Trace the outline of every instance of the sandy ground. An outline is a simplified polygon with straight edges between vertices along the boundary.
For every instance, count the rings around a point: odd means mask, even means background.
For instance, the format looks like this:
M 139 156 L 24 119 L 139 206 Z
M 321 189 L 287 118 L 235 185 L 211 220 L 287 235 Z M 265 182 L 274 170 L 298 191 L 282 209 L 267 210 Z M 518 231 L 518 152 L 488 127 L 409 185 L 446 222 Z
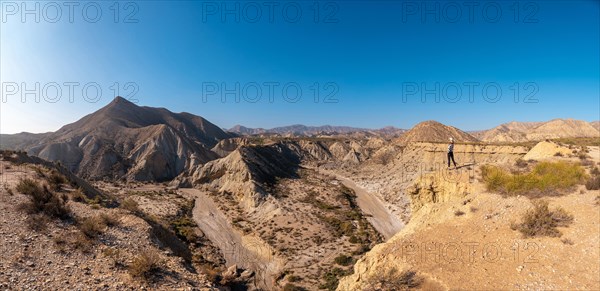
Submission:
M 220 248 L 224 256 L 228 266 L 235 265 L 242 268 L 256 271 L 255 282 L 256 286 L 266 289 L 273 285 L 272 283 L 282 267 L 282 262 L 278 259 L 274 257 L 272 249 L 265 243 L 254 235 L 244 235 L 232 227 L 225 215 L 220 211 L 215 203 L 210 196 L 198 189 L 180 189 L 180 191 L 196 197 L 195 207 L 193 213 L 193 217 L 198 226 L 211 241 Z

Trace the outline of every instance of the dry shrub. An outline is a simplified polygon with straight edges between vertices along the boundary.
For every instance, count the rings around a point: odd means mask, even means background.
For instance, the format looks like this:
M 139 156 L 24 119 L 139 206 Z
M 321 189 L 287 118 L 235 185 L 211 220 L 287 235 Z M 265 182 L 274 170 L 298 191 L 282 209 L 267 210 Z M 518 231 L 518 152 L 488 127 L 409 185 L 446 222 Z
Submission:
M 134 214 L 138 213 L 140 212 L 139 205 L 136 201 L 130 198 L 128 198 L 123 201 L 122 202 L 120 206 L 121 208 L 126 210 Z
M 110 258 L 113 262 L 114 266 L 120 268 L 124 267 L 125 265 L 124 257 L 121 251 L 117 248 L 112 247 L 108 247 L 102 251 L 102 253 L 105 257 Z
M 101 213 L 99 216 L 99 218 L 103 223 L 105 225 L 108 227 L 112 227 L 120 225 L 120 221 L 121 217 L 119 214 L 115 213 L 110 214 L 106 213 Z
M 530 237 L 543 236 L 558 237 L 562 235 L 556 227 L 567 227 L 573 220 L 573 216 L 569 214 L 563 209 L 559 207 L 553 210 L 549 210 L 548 202 L 544 200 L 538 200 L 533 202 L 534 207 L 526 212 L 523 216 L 522 223 L 511 226 L 514 230 L 519 230 L 525 238 Z
M 402 272 L 398 272 L 397 268 L 393 268 L 385 272 L 380 272 L 373 276 L 368 279 L 363 290 L 365 291 L 394 290 L 399 291 L 408 290 L 412 290 L 418 288 L 423 282 L 425 280 L 414 271 L 410 270 L 406 270 Z
M 592 177 L 586 182 L 585 186 L 587 190 L 599 190 L 600 188 L 600 176 L 594 176 L 596 177 Z
M 597 168 L 599 167 L 594 167 L 590 172 L 592 176 L 589 178 L 585 185 L 586 189 L 589 190 L 599 190 L 600 188 L 600 169 Z
M 85 218 L 80 222 L 79 227 L 80 231 L 86 236 L 91 239 L 95 238 L 102 234 L 106 227 L 104 220 L 99 216 L 95 216 L 93 217 L 89 217 Z
M 93 246 L 93 242 L 88 236 L 83 233 L 77 233 L 70 241 L 70 247 L 74 249 L 79 250 L 84 253 L 88 253 L 91 252 Z
M 60 197 L 35 181 L 27 178 L 19 181 L 16 190 L 30 197 L 30 201 L 20 205 L 20 209 L 25 211 L 30 214 L 43 213 L 53 218 L 66 219 L 71 218 L 71 212 L 67 205 L 65 200 L 60 198 Z
M 150 249 L 142 251 L 142 253 L 135 257 L 132 262 L 128 269 L 130 274 L 134 277 L 143 279 L 148 280 L 153 274 L 161 269 L 163 263 L 157 251 Z
M 71 200 L 75 202 L 83 203 L 86 202 L 87 198 L 81 188 L 78 188 L 70 193 Z
M 47 178 L 48 183 L 53 191 L 60 191 L 62 187 L 62 184 L 64 184 L 68 182 L 68 181 L 65 176 L 61 174 L 57 171 L 56 170 L 52 170 Z
M 28 228 L 34 231 L 40 232 L 45 230 L 47 229 L 47 225 L 49 221 L 48 217 L 42 214 L 33 214 L 28 216 L 26 221 L 27 223 Z

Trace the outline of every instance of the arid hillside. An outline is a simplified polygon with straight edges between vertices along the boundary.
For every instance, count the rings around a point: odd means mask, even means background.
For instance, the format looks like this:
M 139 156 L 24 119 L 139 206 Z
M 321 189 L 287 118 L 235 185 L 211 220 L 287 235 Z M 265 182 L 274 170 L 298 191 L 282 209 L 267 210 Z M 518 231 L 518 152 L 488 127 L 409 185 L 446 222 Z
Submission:
M 600 185 L 600 152 L 597 147 L 571 148 L 568 154 L 552 155 L 557 150 L 553 147 L 547 155 L 541 155 L 547 148 L 540 147 L 533 149 L 542 159 L 500 163 L 483 163 L 476 167 L 474 180 L 466 169 L 433 171 L 422 175 L 407 188 L 412 214 L 408 225 L 390 240 L 375 247 L 356 263 L 353 274 L 341 280 L 337 290 L 454 290 L 458 289 L 515 290 L 567 290 L 571 289 L 596 290 L 600 288 L 599 272 L 596 264 L 600 259 L 600 247 L 598 226 L 600 198 L 597 190 Z
M 209 149 L 220 141 L 231 136 L 201 117 L 186 113 L 173 113 L 163 108 L 140 107 L 118 96 L 108 105 L 94 113 L 86 116 L 74 123 L 65 126 L 56 132 L 37 136 L 38 140 L 23 137 L 22 135 L 2 136 L 2 144 L 13 145 L 15 149 L 26 150 L 30 155 L 34 155 L 50 161 L 59 161 L 79 176 L 89 179 L 123 179 L 141 181 L 162 181 L 172 179 L 196 162 L 204 163 L 219 157 Z M 23 140 L 20 145 L 14 140 Z
M 133 289 L 280 290 L 422 290 L 487 289 L 592 289 L 599 287 L 587 260 L 576 265 L 568 258 L 598 257 L 593 221 L 598 219 L 596 200 L 600 179 L 597 131 L 590 123 L 570 120 L 529 123 L 512 122 L 487 131 L 471 133 L 433 121 L 422 122 L 407 131 L 392 127 L 376 130 L 335 127 L 289 126 L 267 131 L 236 127 L 238 134 L 225 132 L 199 116 L 136 105 L 119 97 L 105 107 L 53 133 L 2 135 L 0 145 L 28 152 L 4 151 L 0 162 L 3 187 L 0 206 L 6 214 L 0 230 L 9 237 L 0 243 L 4 256 L 0 271 L 9 276 L 0 285 L 19 290 L 37 287 L 59 288 L 59 284 L 79 284 L 96 289 Z M 450 137 L 456 141 L 454 151 L 457 167 L 447 168 L 447 147 Z M 531 229 L 539 215 L 551 226 L 540 235 Z M 506 256 L 491 257 L 492 248 Z M 20 242 L 28 246 L 23 250 L 17 249 Z
M 9 290 L 16 289 L 63 289 L 67 286 L 77 289 L 127 290 L 145 288 L 168 290 L 180 290 L 186 288 L 202 290 L 218 290 L 207 274 L 196 270 L 200 265 L 192 257 L 192 252 L 185 243 L 181 242 L 175 233 L 164 226 L 162 221 L 148 216 L 131 200 L 120 200 L 115 196 L 103 194 L 94 188 L 81 188 L 86 186 L 61 174 L 58 166 L 34 163 L 21 153 L 3 152 L 0 156 L 0 183 L 0 209 L 2 213 L 0 220 L 0 288 Z M 162 201 L 171 201 L 175 214 L 186 198 L 173 196 Z
M 600 137 L 600 129 L 592 123 L 571 119 L 555 119 L 547 122 L 515 122 L 507 123 L 486 131 L 481 132 L 479 137 L 482 141 L 495 143 L 500 142 L 509 143 L 513 142 L 536 141 L 547 139 L 585 137 Z

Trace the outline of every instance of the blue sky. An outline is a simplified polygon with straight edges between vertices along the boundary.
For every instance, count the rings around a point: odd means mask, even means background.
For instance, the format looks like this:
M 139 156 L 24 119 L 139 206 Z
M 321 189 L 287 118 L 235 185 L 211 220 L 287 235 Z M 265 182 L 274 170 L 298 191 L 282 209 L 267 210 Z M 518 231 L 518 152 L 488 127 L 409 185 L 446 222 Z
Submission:
M 573 118 L 591 121 L 600 119 L 599 1 L 474 1 L 476 7 L 465 6 L 464 1 L 351 1 L 343 2 L 283 1 L 270 8 L 271 1 L 174 1 L 101 2 L 75 2 L 71 22 L 69 7 L 60 1 L 58 8 L 45 2 L 2 1 L 0 20 L 0 75 L 3 99 L 0 105 L 0 133 L 53 131 L 109 103 L 119 87 L 119 95 L 128 96 L 140 105 L 164 107 L 176 112 L 192 112 L 226 129 L 238 123 L 250 127 L 273 127 L 292 124 L 322 125 L 326 124 L 376 128 L 391 125 L 407 129 L 421 121 L 432 119 L 467 130 L 486 129 L 508 121 L 541 121 L 556 118 Z M 22 102 L 21 93 L 28 89 L 34 91 Z M 23 15 L 23 8 L 34 10 L 38 3 L 39 11 Z M 69 100 L 69 88 L 74 88 L 73 100 Z M 100 87 L 102 94 L 96 99 L 95 89 Z M 96 18 L 96 8 L 103 13 Z M 81 91 L 87 85 L 87 95 Z

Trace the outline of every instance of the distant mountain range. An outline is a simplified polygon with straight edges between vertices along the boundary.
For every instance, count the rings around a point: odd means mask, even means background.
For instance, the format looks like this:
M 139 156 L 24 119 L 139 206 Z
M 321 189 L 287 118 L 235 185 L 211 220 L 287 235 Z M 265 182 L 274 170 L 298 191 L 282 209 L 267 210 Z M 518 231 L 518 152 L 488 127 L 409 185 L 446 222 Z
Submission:
M 250 128 L 240 125 L 236 125 L 226 131 L 242 135 L 252 135 L 271 134 L 286 135 L 305 136 L 324 135 L 345 134 L 361 132 L 368 132 L 385 135 L 401 134 L 407 130 L 397 128 L 390 126 L 379 129 L 373 129 L 359 128 L 344 126 L 333 126 L 329 125 L 319 126 L 308 126 L 299 124 L 293 125 L 273 128 L 269 129 L 259 128 Z
M 600 121 L 590 122 L 571 119 L 556 119 L 545 122 L 510 122 L 488 130 L 467 133 L 457 128 L 434 121 L 426 121 L 418 124 L 409 130 L 388 127 L 380 129 L 368 129 L 343 126 L 316 126 L 294 125 L 270 129 L 250 128 L 239 125 L 225 131 L 201 117 L 188 113 L 174 113 L 166 109 L 138 106 L 118 96 L 109 104 L 99 110 L 63 127 L 55 132 L 38 134 L 24 133 L 0 136 L 0 149 L 26 150 L 29 154 L 51 161 L 59 161 L 79 176 L 90 179 L 125 179 L 143 181 L 161 181 L 170 180 L 185 172 L 192 173 L 196 168 L 209 162 L 226 156 L 240 147 L 252 143 L 245 135 L 275 135 L 293 137 L 341 137 L 351 140 L 369 139 L 376 149 L 391 143 L 406 144 L 412 142 L 447 142 L 451 136 L 458 142 L 517 142 L 568 137 L 600 137 Z M 352 150 L 338 150 L 339 159 L 352 159 Z M 360 149 L 353 149 L 357 158 L 352 160 L 359 161 L 367 155 L 359 155 Z M 342 148 L 341 144 L 336 144 L 333 148 Z
M 555 119 L 545 122 L 512 122 L 503 124 L 489 130 L 474 133 L 473 135 L 482 141 L 487 142 L 519 142 L 558 138 L 581 137 L 600 137 L 599 121 L 589 122 L 571 119 Z

